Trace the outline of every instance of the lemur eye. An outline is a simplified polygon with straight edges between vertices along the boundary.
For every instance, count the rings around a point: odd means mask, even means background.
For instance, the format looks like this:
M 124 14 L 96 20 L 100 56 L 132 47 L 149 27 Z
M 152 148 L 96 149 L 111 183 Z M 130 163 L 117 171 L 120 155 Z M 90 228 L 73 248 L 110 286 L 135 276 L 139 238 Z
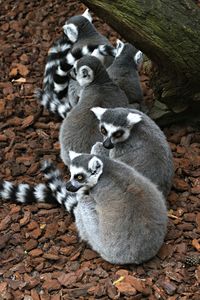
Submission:
M 74 176 L 74 179 L 80 182 L 82 182 L 85 178 L 86 177 L 82 174 L 78 174 Z
M 116 131 L 113 135 L 114 138 L 118 138 L 123 137 L 121 136 L 125 133 L 124 132 L 123 130 L 120 130 Z
M 107 131 L 103 125 L 101 128 L 101 132 L 103 135 L 107 135 Z
M 82 68 L 82 74 L 83 78 L 86 78 L 88 75 L 88 71 L 85 67 L 83 70 Z

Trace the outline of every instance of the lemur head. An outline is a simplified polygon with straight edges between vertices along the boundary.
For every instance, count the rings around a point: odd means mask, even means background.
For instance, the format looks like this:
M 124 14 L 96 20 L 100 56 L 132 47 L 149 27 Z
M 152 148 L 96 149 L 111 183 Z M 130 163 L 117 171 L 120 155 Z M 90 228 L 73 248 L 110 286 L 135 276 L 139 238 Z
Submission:
M 71 42 L 74 43 L 76 42 L 80 33 L 83 33 L 84 35 L 84 29 L 90 27 L 88 28 L 92 27 L 93 29 L 93 25 L 91 24 L 92 20 L 92 17 L 89 12 L 89 9 L 86 9 L 84 13 L 81 15 L 71 17 L 65 24 L 63 27 L 64 32 Z
M 138 69 L 142 63 L 143 59 L 143 53 L 139 50 L 135 48 L 132 44 L 128 43 L 124 43 L 120 40 L 118 38 L 116 46 L 116 58 L 122 57 L 122 59 L 123 59 L 127 58 L 129 61 L 130 63 L 130 59 L 134 59 L 133 60 L 135 64 L 135 68 Z
M 70 167 L 70 171 L 71 175 L 70 180 L 67 184 L 67 189 L 72 192 L 76 192 L 80 189 L 86 191 L 90 190 L 90 189 L 96 185 L 103 171 L 103 163 L 97 156 L 93 155 L 77 153 L 73 151 L 69 151 L 70 161 L 71 159 Z
M 95 115 L 100 122 L 99 123 L 99 129 L 102 134 L 103 134 L 104 138 L 103 146 L 108 149 L 112 149 L 117 143 L 121 143 L 126 141 L 129 137 L 131 133 L 131 131 L 134 125 L 138 123 L 142 120 L 142 115 L 139 111 L 135 110 L 136 111 L 132 112 L 125 108 L 121 108 L 107 109 L 99 107 L 93 107 L 91 110 Z
M 81 87 L 82 86 L 86 86 L 98 78 L 104 79 L 102 78 L 106 76 L 109 78 L 106 71 L 105 67 L 102 64 L 99 59 L 93 56 L 87 55 L 85 55 L 74 63 L 74 66 L 70 73 L 72 77 L 73 77 L 77 80 Z

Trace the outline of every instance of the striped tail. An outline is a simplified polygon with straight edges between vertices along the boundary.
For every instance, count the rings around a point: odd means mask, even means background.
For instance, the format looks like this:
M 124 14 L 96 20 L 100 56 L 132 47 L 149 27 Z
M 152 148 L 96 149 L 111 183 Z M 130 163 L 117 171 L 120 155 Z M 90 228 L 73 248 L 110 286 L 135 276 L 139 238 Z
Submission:
M 23 204 L 27 204 L 35 202 L 44 202 L 48 203 L 57 204 L 58 202 L 56 198 L 53 194 L 50 188 L 46 185 L 41 183 L 33 187 L 28 184 L 23 184 L 15 185 L 12 183 L 8 181 L 1 181 L 0 184 L 0 198 Z
M 83 48 L 73 50 L 67 54 L 67 56 L 61 60 L 59 64 L 54 72 L 53 76 L 54 86 L 54 90 L 58 95 L 59 93 L 58 98 L 60 99 L 66 95 L 67 95 L 68 91 L 69 81 L 70 79 L 69 72 L 73 66 L 75 62 L 85 55 L 93 55 L 97 57 L 101 60 L 103 60 L 105 56 L 115 56 L 116 52 L 116 49 L 111 46 L 106 44 L 107 45 L 89 45 L 83 46 Z
M 49 162 L 44 162 L 42 169 L 48 181 L 46 184 L 41 183 L 33 187 L 28 184 L 22 183 L 18 185 L 14 185 L 14 184 L 8 181 L 0 181 L 0 198 L 22 204 L 39 203 L 41 202 L 55 204 L 64 206 L 67 211 L 71 213 L 77 204 L 76 194 L 69 192 L 66 188 L 66 183 L 63 179 L 59 170 L 55 168 L 53 164 Z
M 48 186 L 54 194 L 58 202 L 65 207 L 67 211 L 71 213 L 77 205 L 77 201 L 76 194 L 74 193 L 69 192 L 66 188 L 66 183 L 63 179 L 62 175 L 59 169 L 57 169 L 53 163 L 49 161 L 44 161 L 41 171 L 43 172 L 47 180 L 47 184 Z
M 47 86 L 52 85 L 53 81 L 53 75 L 55 72 L 61 61 L 67 56 L 71 49 L 73 44 L 68 38 L 66 35 L 64 35 L 59 39 L 57 40 L 49 50 L 48 53 L 47 62 L 45 66 L 44 76 L 43 83 L 44 88 L 49 87 Z
M 69 102 L 68 101 L 64 102 L 59 99 L 58 98 L 57 94 L 51 90 L 45 90 L 37 89 L 35 92 L 35 97 L 40 101 L 41 105 L 51 112 L 59 116 L 63 119 L 67 116 L 67 113 L 71 110 L 71 106 Z
M 56 48 L 55 46 L 50 49 L 49 54 L 48 60 L 46 65 L 43 83 L 44 88 L 41 90 L 38 89 L 35 93 L 36 97 L 40 102 L 42 106 L 43 106 L 51 112 L 58 115 L 62 118 L 65 118 L 67 114 L 72 108 L 69 102 L 68 97 L 68 91 L 70 78 L 69 73 L 75 62 L 76 61 L 85 55 L 93 55 L 98 57 L 102 62 L 105 56 L 115 56 L 116 52 L 116 49 L 109 45 L 87 45 L 80 49 L 76 49 L 71 51 L 71 47 L 66 46 L 66 50 L 63 45 L 64 51 L 59 53 L 53 52 L 58 50 L 58 45 Z

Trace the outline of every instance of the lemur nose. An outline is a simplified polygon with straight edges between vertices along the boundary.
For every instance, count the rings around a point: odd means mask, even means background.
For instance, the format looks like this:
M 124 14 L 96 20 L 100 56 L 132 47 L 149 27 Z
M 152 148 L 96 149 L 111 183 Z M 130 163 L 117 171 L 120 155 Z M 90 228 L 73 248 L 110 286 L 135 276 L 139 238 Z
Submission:
M 112 143 L 110 138 L 108 138 L 103 142 L 103 146 L 108 149 L 110 149 L 114 148 L 114 144 Z
M 78 189 L 81 187 L 76 187 L 72 185 L 70 181 L 69 180 L 66 184 L 66 186 L 67 190 L 71 192 L 75 192 L 79 190 Z

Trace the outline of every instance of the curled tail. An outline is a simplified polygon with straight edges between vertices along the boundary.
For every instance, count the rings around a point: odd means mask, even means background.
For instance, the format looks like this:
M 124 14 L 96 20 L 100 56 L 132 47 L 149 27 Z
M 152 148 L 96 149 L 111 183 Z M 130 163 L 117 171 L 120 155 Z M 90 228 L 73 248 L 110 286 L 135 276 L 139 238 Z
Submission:
M 45 68 L 43 83 L 43 90 L 39 90 L 39 89 L 35 92 L 36 98 L 40 101 L 41 105 L 48 109 L 51 112 L 58 115 L 63 118 L 65 118 L 67 114 L 72 108 L 69 100 L 68 93 L 70 77 L 69 72 L 73 66 L 76 61 L 85 55 L 93 55 L 97 57 L 103 62 L 105 56 L 116 56 L 116 49 L 109 45 L 87 45 L 77 49 L 71 50 L 72 45 L 68 44 L 65 48 L 57 45 L 52 47 L 49 52 L 49 56 Z M 61 51 L 58 53 L 56 53 L 57 50 Z M 63 52 L 60 50 L 64 49 Z
M 55 204 L 64 206 L 68 212 L 72 212 L 77 203 L 76 194 L 69 192 L 66 188 L 66 183 L 63 179 L 60 170 L 56 169 L 52 163 L 47 161 L 48 162 L 44 162 L 42 169 L 47 179 L 47 183 L 45 184 L 41 183 L 35 186 L 30 186 L 29 184 L 23 183 L 16 185 L 8 181 L 0 181 L 0 197 L 4 200 L 12 201 L 14 202 L 23 204 L 38 203 L 42 202 Z
M 57 169 L 53 163 L 49 161 L 44 161 L 41 171 L 43 172 L 47 180 L 47 184 L 48 186 L 54 194 L 58 202 L 65 207 L 67 211 L 71 213 L 76 206 L 77 205 L 77 201 L 76 194 L 74 193 L 69 192 L 66 188 L 66 183 L 63 179 L 62 175 L 59 169 Z
M 51 112 L 59 116 L 63 119 L 66 117 L 67 113 L 71 110 L 71 106 L 69 102 L 68 101 L 64 102 L 60 100 L 55 92 L 52 91 L 54 90 L 46 89 L 48 90 L 37 89 L 35 92 L 35 94 L 36 98 L 40 101 L 41 105 Z

